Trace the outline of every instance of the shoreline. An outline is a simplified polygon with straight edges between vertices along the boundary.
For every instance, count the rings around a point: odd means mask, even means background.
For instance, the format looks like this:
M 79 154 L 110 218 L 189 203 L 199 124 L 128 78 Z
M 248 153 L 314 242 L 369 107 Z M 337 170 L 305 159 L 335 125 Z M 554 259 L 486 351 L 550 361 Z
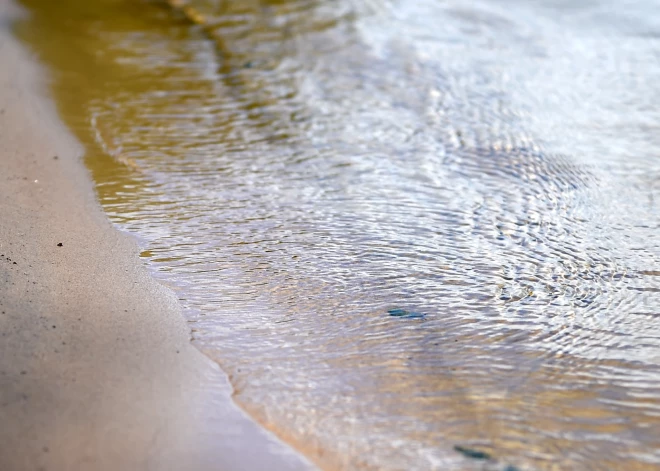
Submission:
M 0 135 L 0 380 L 0 469 L 11 471 L 34 469 L 62 470 L 177 469 L 254 469 L 293 470 L 314 468 L 307 460 L 254 421 L 231 400 L 232 388 L 224 372 L 190 343 L 190 334 L 174 293 L 153 279 L 139 259 L 136 241 L 112 227 L 96 199 L 91 179 L 81 160 L 85 150 L 60 120 L 44 79 L 45 71 L 11 33 L 11 24 L 22 11 L 9 0 L 0 1 Z

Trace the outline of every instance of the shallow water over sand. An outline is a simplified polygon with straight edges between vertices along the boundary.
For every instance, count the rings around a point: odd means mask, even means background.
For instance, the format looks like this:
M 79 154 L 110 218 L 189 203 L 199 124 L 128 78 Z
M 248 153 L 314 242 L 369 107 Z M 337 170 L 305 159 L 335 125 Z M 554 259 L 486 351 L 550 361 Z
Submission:
M 19 30 L 57 67 L 55 86 L 63 112 L 89 149 L 88 159 L 102 203 L 113 221 L 142 240 L 143 256 L 158 277 L 180 294 L 197 345 L 229 372 L 239 403 L 260 421 L 324 466 L 354 469 L 656 469 L 660 464 L 660 245 L 660 133 L 660 6 L 651 2 L 538 2 L 378 1 L 196 1 L 186 15 L 161 3 L 121 0 L 52 2 L 25 0 L 36 16 Z M 487 461 L 455 451 L 455 445 L 489 454 Z

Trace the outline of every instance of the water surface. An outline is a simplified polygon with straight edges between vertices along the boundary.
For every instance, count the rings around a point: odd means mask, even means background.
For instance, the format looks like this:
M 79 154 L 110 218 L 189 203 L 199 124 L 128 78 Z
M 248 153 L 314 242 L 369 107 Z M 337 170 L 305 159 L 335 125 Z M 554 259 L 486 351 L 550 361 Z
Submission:
M 18 29 L 55 68 L 54 83 L 61 110 L 88 149 L 88 160 L 103 207 L 118 226 L 140 237 L 144 258 L 157 276 L 180 295 L 195 344 L 229 373 L 238 403 L 262 423 L 328 469 L 426 470 L 431 469 L 657 469 L 660 465 L 660 165 L 660 5 L 653 1 L 605 2 L 380 0 L 324 2 L 313 0 L 192 1 L 183 10 L 158 1 L 104 0 L 96 2 L 23 0 L 34 16 Z M 487 460 L 456 451 L 456 446 L 488 454 Z

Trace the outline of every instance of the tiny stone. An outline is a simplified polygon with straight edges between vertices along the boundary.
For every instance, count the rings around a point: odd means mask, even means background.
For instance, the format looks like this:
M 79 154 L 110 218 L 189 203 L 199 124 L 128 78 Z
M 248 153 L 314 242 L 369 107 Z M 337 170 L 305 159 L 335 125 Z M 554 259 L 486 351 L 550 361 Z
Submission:
M 63 242 L 62 244 L 61 242 L 56 245 L 59 247 L 63 247 Z
M 424 318 L 425 316 L 426 315 L 418 312 L 409 311 L 402 309 L 392 309 L 387 311 L 390 316 L 409 319 L 410 318 Z
M 402 309 L 392 309 L 387 312 L 392 316 L 396 316 L 398 317 L 403 316 L 407 314 L 407 311 Z
M 458 445 L 454 447 L 454 450 L 461 453 L 465 456 L 469 458 L 481 460 L 490 460 L 491 456 L 487 453 L 482 451 L 460 446 Z

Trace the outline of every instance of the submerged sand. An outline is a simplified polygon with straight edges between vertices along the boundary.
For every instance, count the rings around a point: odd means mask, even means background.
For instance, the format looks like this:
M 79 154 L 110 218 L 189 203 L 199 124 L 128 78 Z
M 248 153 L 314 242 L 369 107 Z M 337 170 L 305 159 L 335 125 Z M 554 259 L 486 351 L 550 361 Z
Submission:
M 44 73 L 10 33 L 11 20 L 21 12 L 8 0 L 0 0 L 0 219 L 0 470 L 104 470 L 309 469 L 310 464 L 247 417 L 231 400 L 232 390 L 223 372 L 190 344 L 188 327 L 183 320 L 175 295 L 152 279 L 140 263 L 136 243 L 110 226 L 95 198 L 91 181 L 81 161 L 84 150 L 59 120 L 42 79 Z

